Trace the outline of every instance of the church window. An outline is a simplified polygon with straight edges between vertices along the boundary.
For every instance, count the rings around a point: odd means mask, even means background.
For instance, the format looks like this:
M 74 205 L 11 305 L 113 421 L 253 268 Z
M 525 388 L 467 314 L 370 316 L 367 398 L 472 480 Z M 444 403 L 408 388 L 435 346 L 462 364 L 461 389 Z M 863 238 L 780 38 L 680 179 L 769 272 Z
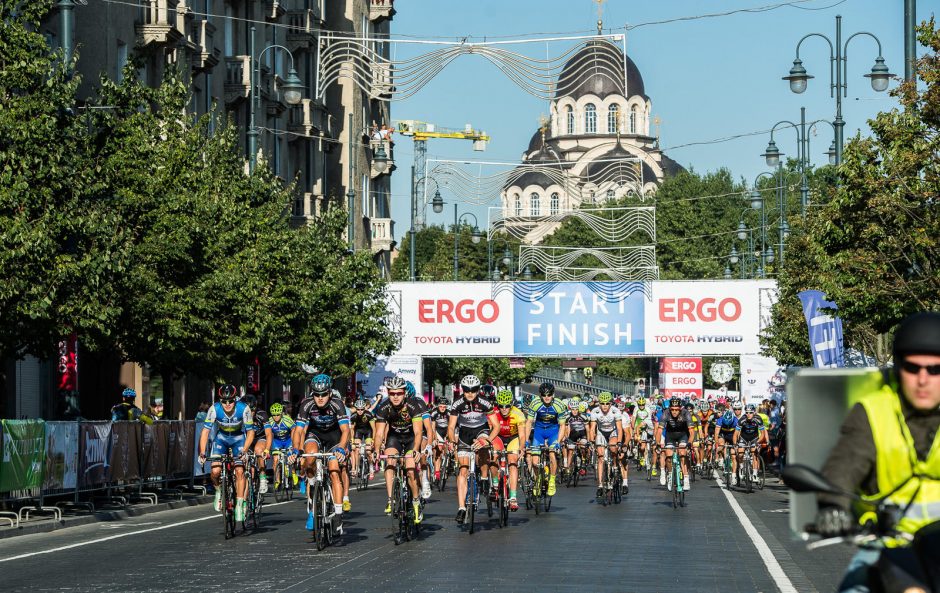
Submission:
M 550 214 L 553 215 L 558 213 L 559 209 L 559 194 L 556 192 L 551 194 L 550 203 Z
M 536 217 L 540 215 L 540 198 L 539 193 L 533 192 L 530 197 L 530 216 Z
M 517 217 L 522 215 L 522 205 L 520 196 L 517 194 L 515 197 L 515 202 L 514 213 Z
M 619 106 L 616 104 L 611 104 L 608 111 L 607 125 L 609 134 L 614 134 L 619 132 Z
M 566 112 L 567 134 L 571 135 L 575 135 L 575 118 L 573 109 L 570 105 L 566 107 Z
M 637 132 L 636 128 L 637 120 L 637 109 L 636 105 L 631 107 L 629 123 L 630 133 L 635 135 Z
M 597 116 L 595 104 L 589 103 L 585 107 L 585 134 L 593 134 L 597 133 Z

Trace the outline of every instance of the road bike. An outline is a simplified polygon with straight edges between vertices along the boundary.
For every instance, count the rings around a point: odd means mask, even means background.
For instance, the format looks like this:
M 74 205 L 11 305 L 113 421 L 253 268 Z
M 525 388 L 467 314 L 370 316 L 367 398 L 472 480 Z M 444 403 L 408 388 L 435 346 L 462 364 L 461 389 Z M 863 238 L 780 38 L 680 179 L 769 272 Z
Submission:
M 622 480 L 621 469 L 616 455 L 611 452 L 611 446 L 606 446 L 604 456 L 604 470 L 600 487 L 603 491 L 600 501 L 604 506 L 611 504 L 619 504 L 622 500 L 621 488 Z
M 357 479 L 356 483 L 358 491 L 363 491 L 367 489 L 369 484 L 369 478 L 371 467 L 371 462 L 368 455 L 369 448 L 364 441 L 360 441 L 358 454 L 359 460 L 357 471 Z
M 672 454 L 672 466 L 670 476 L 672 481 L 673 505 L 674 509 L 680 506 L 684 507 L 685 505 L 684 477 L 682 467 L 681 459 L 679 455 L 677 447 L 673 447 Z
M 714 440 L 710 435 L 702 441 L 702 459 L 699 465 L 699 473 L 701 478 L 706 479 L 711 475 L 713 470 L 717 468 L 715 460 Z
M 414 458 L 409 454 L 397 454 L 393 455 L 381 455 L 380 458 L 386 460 L 396 460 L 392 488 L 392 517 L 396 520 L 397 528 L 395 539 L 395 546 L 405 541 L 409 541 L 418 538 L 419 526 L 415 521 L 413 499 L 404 462 L 408 458 Z M 419 496 L 419 506 L 423 504 Z
M 537 515 L 543 510 L 547 513 L 550 509 L 552 499 L 547 493 L 550 474 L 550 453 L 552 448 L 544 444 L 539 447 L 526 449 L 528 454 L 537 456 L 537 460 L 531 470 L 530 474 L 531 486 L 531 490 L 526 492 L 527 496 L 526 507 L 531 510 L 533 507 Z
M 305 453 L 299 457 L 315 459 L 315 466 L 313 476 L 306 476 L 307 484 L 306 488 L 308 517 L 312 517 L 312 524 L 308 521 L 308 526 L 313 533 L 317 550 L 321 551 L 328 545 L 334 544 L 335 536 L 333 525 L 335 510 L 331 483 L 325 480 L 326 471 L 324 467 L 325 460 L 336 459 L 332 453 Z
M 469 533 L 473 534 L 475 530 L 475 516 L 481 496 L 481 476 L 479 468 L 476 464 L 477 450 L 471 450 L 468 469 L 467 482 L 467 491 L 465 499 L 465 506 L 467 513 L 464 524 L 469 526 Z M 488 514 L 492 517 L 492 509 L 488 494 L 482 494 L 486 499 L 488 507 Z
M 454 472 L 455 457 L 450 447 L 446 446 L 445 447 L 441 457 L 440 470 L 440 476 L 436 483 L 437 489 L 442 492 L 446 485 L 449 475 L 453 474 Z
M 234 537 L 236 526 L 235 514 L 236 494 L 235 478 L 234 474 L 235 466 L 235 460 L 230 451 L 228 451 L 222 455 L 210 456 L 206 458 L 206 462 L 219 462 L 221 466 L 221 471 L 218 488 L 221 490 L 221 510 L 224 526 L 224 536 L 226 540 Z
M 726 444 L 724 446 L 723 473 L 723 479 L 726 488 L 730 489 L 732 486 L 732 479 L 733 471 L 732 456 L 734 455 L 733 446 L 734 445 Z
M 509 524 L 509 486 L 510 482 L 509 477 L 508 451 L 501 449 L 496 452 L 498 468 L 498 479 L 496 489 L 497 501 L 496 508 L 498 515 L 498 525 L 506 528 Z
M 292 450 L 276 449 L 271 452 L 276 461 L 273 465 L 274 483 L 274 494 L 276 502 L 283 502 L 292 500 L 293 496 L 296 477 L 296 473 L 292 463 L 288 463 L 288 457 L 292 454 Z
M 252 450 L 246 451 L 245 472 L 247 485 L 246 492 L 246 509 L 245 516 L 242 522 L 244 529 L 248 529 L 255 530 L 259 527 L 263 504 L 263 495 L 260 494 L 260 482 L 261 472 L 257 467 L 257 457 Z
M 743 448 L 742 460 L 738 463 L 738 484 L 748 493 L 752 493 L 755 485 L 760 489 L 764 489 L 765 475 L 764 461 L 760 455 L 756 455 L 758 466 L 757 475 L 754 476 L 753 464 L 755 457 L 755 450 L 759 445 L 748 443 L 750 444 L 739 445 L 738 448 Z
M 656 458 L 654 442 L 652 438 L 647 438 L 646 443 L 644 457 L 645 472 L 647 481 L 652 481 L 653 473 L 656 467 L 657 458 Z

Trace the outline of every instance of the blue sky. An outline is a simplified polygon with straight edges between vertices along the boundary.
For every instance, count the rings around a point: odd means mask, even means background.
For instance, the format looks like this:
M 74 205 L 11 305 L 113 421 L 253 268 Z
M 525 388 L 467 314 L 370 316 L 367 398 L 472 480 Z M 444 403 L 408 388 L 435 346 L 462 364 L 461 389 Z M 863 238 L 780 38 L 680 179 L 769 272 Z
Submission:
M 768 143 L 769 133 L 739 138 L 728 142 L 680 147 L 684 145 L 770 129 L 779 120 L 799 121 L 801 105 L 807 107 L 807 120 L 835 118 L 835 104 L 829 93 L 829 45 L 814 37 L 804 42 L 800 54 L 807 71 L 815 76 L 804 95 L 792 94 L 782 77 L 789 72 L 800 37 L 814 31 L 835 39 L 835 15 L 843 15 L 843 40 L 859 30 L 872 32 L 881 40 L 883 56 L 892 73 L 903 75 L 903 0 L 817 0 L 770 10 L 642 26 L 627 31 L 627 51 L 641 72 L 654 115 L 661 119 L 661 144 L 671 158 L 702 173 L 725 167 L 749 184 L 766 168 L 760 155 Z M 428 159 L 518 161 L 549 104 L 526 93 L 481 56 L 462 55 L 413 97 L 392 103 L 392 120 L 416 119 L 458 129 L 469 123 L 493 136 L 486 152 L 474 152 L 468 141 L 433 139 L 428 144 Z M 591 0 L 410 0 L 396 2 L 392 38 L 484 38 L 554 37 L 596 33 L 597 5 Z M 778 4 L 778 0 L 608 0 L 603 7 L 604 26 L 619 28 L 650 22 Z M 885 93 L 875 93 L 864 75 L 870 71 L 878 50 L 873 39 L 859 35 L 848 46 L 848 96 L 843 101 L 846 141 L 858 131 L 867 134 L 867 119 L 898 104 Z M 392 176 L 392 212 L 400 242 L 409 229 L 409 184 L 413 153 L 412 139 L 396 136 L 395 158 L 398 169 Z M 560 55 L 575 42 L 510 46 L 514 50 L 539 59 Z M 821 123 L 811 141 L 811 158 L 821 166 L 832 137 L 830 126 Z M 785 128 L 774 135 L 779 148 L 790 156 L 796 153 L 796 133 Z M 403 59 L 427 50 L 427 46 L 394 44 L 393 59 Z M 450 206 L 439 216 L 428 210 L 429 224 L 452 223 L 453 211 Z M 937 10 L 937 1 L 919 0 L 918 22 Z M 462 205 L 459 210 L 473 212 L 485 225 L 486 207 Z

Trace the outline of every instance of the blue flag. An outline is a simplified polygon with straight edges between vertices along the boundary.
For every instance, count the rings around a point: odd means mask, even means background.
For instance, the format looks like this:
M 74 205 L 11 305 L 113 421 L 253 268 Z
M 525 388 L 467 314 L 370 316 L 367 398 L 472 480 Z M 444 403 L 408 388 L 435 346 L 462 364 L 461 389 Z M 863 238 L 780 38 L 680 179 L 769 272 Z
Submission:
M 802 304 L 804 315 L 807 323 L 814 367 L 819 368 L 845 367 L 843 344 L 843 331 L 841 319 L 825 313 L 821 309 L 837 309 L 836 303 L 827 300 L 824 293 L 817 290 L 809 290 L 797 293 Z

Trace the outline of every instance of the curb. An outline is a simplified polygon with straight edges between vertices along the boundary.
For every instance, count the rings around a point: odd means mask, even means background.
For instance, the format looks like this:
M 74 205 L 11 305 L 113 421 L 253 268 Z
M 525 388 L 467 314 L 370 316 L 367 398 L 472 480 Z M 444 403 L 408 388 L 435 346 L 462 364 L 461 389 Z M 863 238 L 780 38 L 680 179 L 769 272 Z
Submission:
M 6 527 L 0 528 L 0 540 L 25 535 L 50 532 L 68 528 L 102 522 L 113 522 L 159 512 L 207 504 L 213 501 L 213 496 L 194 496 L 178 500 L 159 503 L 155 505 L 135 505 L 119 510 L 104 510 L 85 515 L 64 517 L 61 521 L 56 521 L 50 518 L 31 520 L 27 522 L 21 522 L 18 527 Z

